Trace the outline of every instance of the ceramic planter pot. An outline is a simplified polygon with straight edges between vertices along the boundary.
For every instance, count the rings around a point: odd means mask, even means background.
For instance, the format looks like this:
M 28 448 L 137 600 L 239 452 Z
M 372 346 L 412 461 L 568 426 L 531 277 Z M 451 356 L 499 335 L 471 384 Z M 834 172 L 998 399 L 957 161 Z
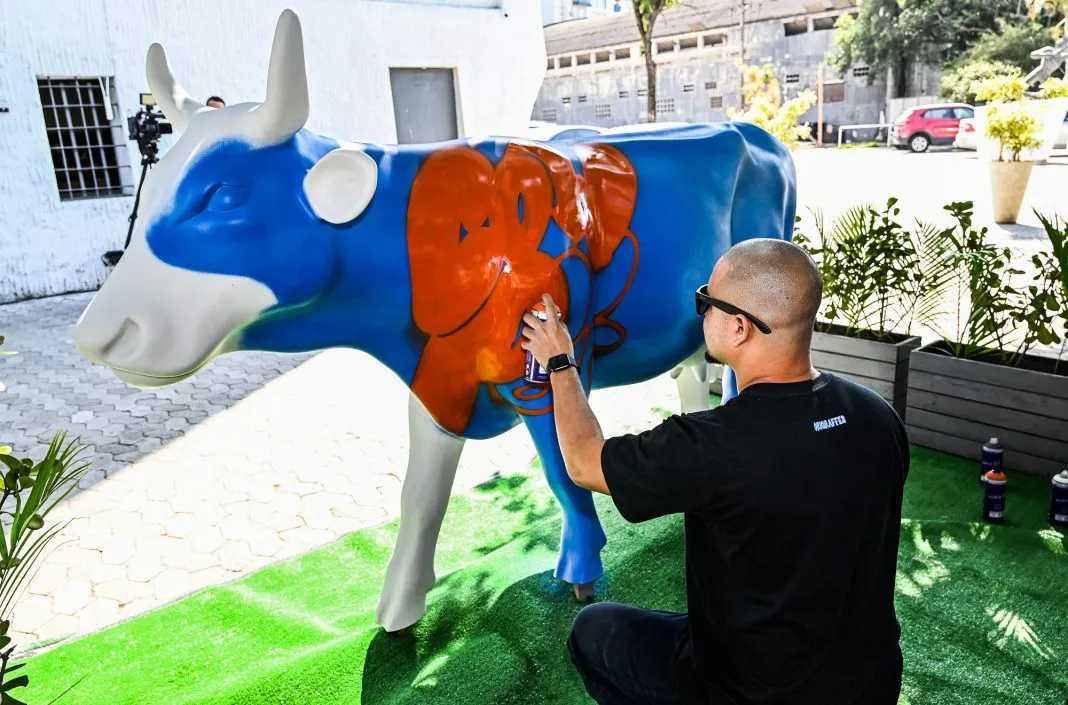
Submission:
M 1030 161 L 994 161 L 989 164 L 993 201 L 993 210 L 995 223 L 1016 223 L 1019 214 L 1034 163 Z

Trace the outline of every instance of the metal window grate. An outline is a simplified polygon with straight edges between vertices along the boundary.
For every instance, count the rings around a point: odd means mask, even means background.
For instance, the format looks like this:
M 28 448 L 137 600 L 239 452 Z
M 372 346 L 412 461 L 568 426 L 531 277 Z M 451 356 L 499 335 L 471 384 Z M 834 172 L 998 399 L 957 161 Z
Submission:
M 723 106 L 723 96 L 710 96 L 710 109 L 721 109 Z
M 785 79 L 785 83 L 789 84 L 798 83 L 800 78 L 799 74 L 795 73 L 791 74 L 786 74 Z
M 569 97 L 565 97 L 563 98 L 562 99 L 562 103 L 566 105 L 571 103 L 571 98 Z
M 708 90 L 715 90 L 717 87 L 717 82 L 715 81 L 709 81 L 705 82 L 705 89 Z
M 553 123 L 557 122 L 557 109 L 542 109 L 542 121 L 549 122 Z
M 621 99 L 625 99 L 629 97 L 629 91 L 627 90 L 623 90 L 619 91 L 619 98 Z
M 862 67 L 855 67 L 852 72 L 854 77 L 864 77 L 869 76 L 870 72 L 870 67 L 866 66 Z
M 638 89 L 637 94 L 638 97 L 646 97 L 648 93 L 647 89 L 641 88 L 643 89 Z
M 585 95 L 581 95 L 579 96 L 578 97 L 578 103 L 586 103 L 587 101 L 587 96 Z
M 598 104 L 595 108 L 595 117 L 603 119 L 604 118 L 611 118 L 611 104 Z
M 683 92 L 686 93 L 691 93 L 695 91 L 695 84 L 685 84 L 683 87 Z
M 675 101 L 673 97 L 669 98 L 658 98 L 656 101 L 656 112 L 659 114 L 669 114 L 675 112 Z
M 113 77 L 38 77 L 38 88 L 60 199 L 65 201 L 100 197 L 133 195 L 134 187 L 130 173 L 128 148 L 123 135 Z M 104 86 L 110 99 L 110 112 L 113 118 L 109 121 Z

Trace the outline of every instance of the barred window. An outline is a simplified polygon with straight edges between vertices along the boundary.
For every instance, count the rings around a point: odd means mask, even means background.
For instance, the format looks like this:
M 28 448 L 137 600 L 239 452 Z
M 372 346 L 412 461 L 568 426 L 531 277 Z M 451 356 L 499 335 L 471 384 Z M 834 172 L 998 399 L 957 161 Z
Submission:
M 587 101 L 587 96 L 585 95 L 582 95 L 578 96 L 578 102 L 581 103 L 586 103 Z
M 642 89 L 638 89 L 637 94 L 638 97 L 646 97 L 648 93 L 647 89 L 643 88 Z
M 113 77 L 38 77 L 38 87 L 59 195 L 62 201 L 114 196 L 133 195 L 134 187 L 130 171 L 128 146 L 123 134 Z
M 717 87 L 717 82 L 715 81 L 706 81 L 705 84 L 705 89 L 708 90 L 715 90 Z
M 619 98 L 621 99 L 625 99 L 629 97 L 629 90 L 622 90 L 620 91 L 619 92 Z
M 673 97 L 668 98 L 658 98 L 656 101 L 656 112 L 659 114 L 669 114 L 675 112 L 675 101 Z
M 695 88 L 695 84 L 685 84 L 683 87 L 683 92 L 686 93 L 690 93 L 694 92 Z
M 542 120 L 546 122 L 550 122 L 554 123 L 557 122 L 557 109 L 542 109 Z
M 785 79 L 785 83 L 788 84 L 799 83 L 799 74 L 794 73 L 792 74 L 786 74 Z
M 723 105 L 723 96 L 710 96 L 710 108 L 715 109 L 722 109 Z
M 869 76 L 870 72 L 870 67 L 865 66 L 863 67 L 857 67 L 853 68 L 853 77 L 864 77 Z
M 562 99 L 562 103 L 566 105 L 571 103 L 571 98 L 569 97 L 563 97 Z
M 611 104 L 598 104 L 595 108 L 595 118 L 611 118 Z

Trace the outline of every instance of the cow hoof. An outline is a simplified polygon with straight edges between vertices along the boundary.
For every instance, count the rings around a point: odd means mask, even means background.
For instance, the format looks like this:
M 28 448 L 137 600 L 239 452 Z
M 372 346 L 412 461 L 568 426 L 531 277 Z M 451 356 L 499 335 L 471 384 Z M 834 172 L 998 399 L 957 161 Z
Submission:
M 593 599 L 595 594 L 594 587 L 594 583 L 575 584 L 571 585 L 576 600 L 581 603 L 589 602 Z

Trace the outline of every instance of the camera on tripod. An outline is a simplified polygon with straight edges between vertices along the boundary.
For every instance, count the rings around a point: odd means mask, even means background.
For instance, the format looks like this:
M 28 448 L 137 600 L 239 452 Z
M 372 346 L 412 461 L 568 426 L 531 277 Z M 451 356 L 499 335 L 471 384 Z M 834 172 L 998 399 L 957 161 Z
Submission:
M 173 133 L 173 125 L 166 121 L 164 114 L 156 107 L 156 102 L 152 93 L 140 93 L 141 110 L 128 118 L 128 127 L 131 141 L 135 141 L 142 156 L 141 163 L 142 168 L 140 180 L 137 189 L 133 209 L 129 218 L 129 228 L 123 250 L 108 251 L 101 257 L 106 267 L 115 267 L 130 243 L 139 204 L 141 191 L 148 169 L 159 160 L 159 140 L 162 135 Z
M 128 117 L 128 127 L 131 141 L 136 141 L 143 161 L 152 164 L 158 161 L 159 140 L 162 135 L 174 133 L 172 123 L 167 122 L 164 115 L 156 106 L 156 102 L 152 93 L 140 93 L 141 108 L 135 115 Z

